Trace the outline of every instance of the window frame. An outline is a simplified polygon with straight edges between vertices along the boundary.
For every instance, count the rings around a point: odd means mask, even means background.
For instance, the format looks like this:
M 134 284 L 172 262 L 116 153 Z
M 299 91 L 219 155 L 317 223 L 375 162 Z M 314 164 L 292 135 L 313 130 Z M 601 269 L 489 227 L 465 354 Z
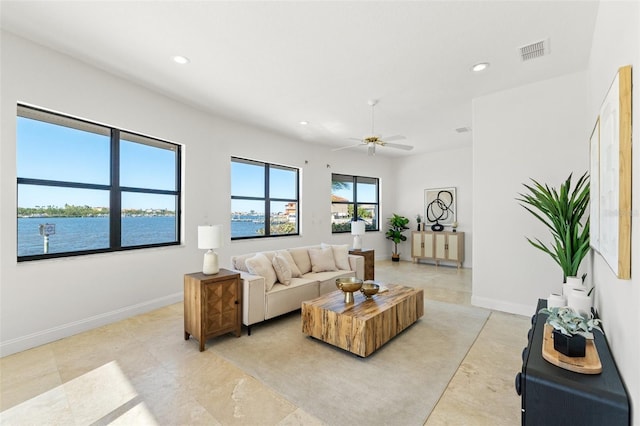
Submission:
M 271 238 L 295 236 L 300 236 L 300 230 L 301 207 L 300 198 L 300 169 L 295 167 L 239 157 L 231 156 L 231 163 L 235 162 L 260 166 L 264 167 L 264 197 L 246 196 L 230 194 L 231 201 L 236 200 L 259 201 L 264 201 L 264 214 L 265 220 L 264 235 L 238 236 L 231 236 L 232 241 L 266 238 Z M 283 234 L 271 234 L 270 218 L 271 216 L 271 202 L 295 202 L 297 207 L 296 216 L 296 232 Z M 279 169 L 294 171 L 296 180 L 295 199 L 274 197 L 270 197 L 270 171 L 272 167 Z M 232 220 L 230 215 L 230 227 Z M 231 210 L 229 214 L 234 214 Z
M 378 178 L 365 176 L 349 175 L 341 173 L 331 173 L 331 183 L 337 180 L 335 177 L 340 177 L 339 181 L 351 181 L 352 185 L 352 201 L 337 201 L 331 200 L 331 205 L 339 204 L 340 205 L 349 205 L 353 204 L 353 209 L 354 215 L 357 215 L 359 205 L 376 205 L 376 211 L 375 224 L 374 228 L 365 228 L 365 232 L 376 232 L 380 231 L 380 179 Z M 375 181 L 376 191 L 376 202 L 370 202 L 366 201 L 358 202 L 358 183 L 365 183 L 358 180 L 368 180 Z M 332 222 L 332 234 L 350 233 L 350 229 L 346 230 L 335 230 Z M 350 221 L 355 220 L 352 215 Z M 333 187 L 332 189 L 332 196 L 333 194 Z
M 181 244 L 181 209 L 182 189 L 181 174 L 182 154 L 181 145 L 131 131 L 93 122 L 64 114 L 25 104 L 18 103 L 16 117 L 22 117 L 68 128 L 102 134 L 109 137 L 110 149 L 109 161 L 110 177 L 110 184 L 102 184 L 24 177 L 16 176 L 16 195 L 19 195 L 19 185 L 26 185 L 63 188 L 102 190 L 109 191 L 109 247 L 96 249 L 72 251 L 31 255 L 17 256 L 18 262 L 86 255 L 179 245 Z M 169 195 L 174 196 L 176 201 L 175 210 L 175 241 L 158 243 L 143 244 L 122 246 L 122 207 L 121 202 L 123 193 L 139 193 Z M 120 186 L 120 147 L 121 135 L 131 137 L 124 140 L 140 143 L 175 152 L 175 190 L 168 190 L 139 187 Z M 16 225 L 16 253 L 19 242 Z M 16 211 L 16 224 L 19 218 Z M 16 146 L 18 136 L 16 131 Z

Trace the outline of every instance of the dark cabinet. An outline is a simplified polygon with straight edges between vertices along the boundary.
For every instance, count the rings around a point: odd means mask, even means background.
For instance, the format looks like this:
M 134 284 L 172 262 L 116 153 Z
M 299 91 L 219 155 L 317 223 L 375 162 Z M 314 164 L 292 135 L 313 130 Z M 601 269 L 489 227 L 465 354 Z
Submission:
M 523 362 L 522 371 L 517 374 L 515 384 L 517 393 L 521 395 L 522 407 L 522 425 L 567 425 L 596 426 L 630 425 L 630 405 L 628 396 L 613 359 L 605 337 L 602 333 L 594 330 L 595 345 L 602 365 L 602 373 L 595 375 L 589 375 L 572 372 L 553 365 L 545 360 L 542 355 L 542 347 L 544 327 L 547 315 L 537 313 L 541 308 L 546 307 L 546 300 L 541 299 L 532 320 L 532 327 L 529 332 L 528 343 L 522 354 Z

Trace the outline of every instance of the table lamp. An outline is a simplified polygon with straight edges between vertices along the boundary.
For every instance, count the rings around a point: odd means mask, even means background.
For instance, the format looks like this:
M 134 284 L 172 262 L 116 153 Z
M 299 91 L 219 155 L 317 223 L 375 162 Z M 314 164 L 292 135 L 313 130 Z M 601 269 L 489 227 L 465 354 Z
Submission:
M 351 221 L 351 234 L 354 235 L 353 245 L 353 249 L 360 250 L 362 247 L 362 242 L 361 235 L 365 234 L 365 221 Z
M 198 248 L 208 250 L 204 255 L 203 268 L 202 270 L 203 274 L 208 275 L 216 274 L 219 272 L 218 259 L 218 254 L 212 250 L 221 247 L 222 243 L 222 235 L 221 225 L 205 225 L 203 226 L 198 226 Z

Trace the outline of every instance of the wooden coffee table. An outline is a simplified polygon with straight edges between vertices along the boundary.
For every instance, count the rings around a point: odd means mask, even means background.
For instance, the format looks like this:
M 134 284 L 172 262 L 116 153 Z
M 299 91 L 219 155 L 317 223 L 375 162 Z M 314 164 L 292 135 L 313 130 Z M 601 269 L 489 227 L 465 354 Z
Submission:
M 302 330 L 305 334 L 363 357 L 368 356 L 419 319 L 424 313 L 423 290 L 392 284 L 381 284 L 389 290 L 376 295 L 368 301 L 360 292 L 354 293 L 354 303 L 345 305 L 343 292 L 338 290 L 311 300 L 302 302 Z

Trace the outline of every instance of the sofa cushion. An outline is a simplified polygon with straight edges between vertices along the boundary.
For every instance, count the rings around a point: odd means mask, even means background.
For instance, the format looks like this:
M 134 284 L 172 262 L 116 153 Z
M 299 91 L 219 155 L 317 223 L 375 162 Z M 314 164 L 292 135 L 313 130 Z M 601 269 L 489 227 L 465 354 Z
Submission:
M 312 272 L 335 271 L 337 270 L 333 254 L 333 251 L 331 247 L 326 247 L 324 248 L 312 248 L 308 249 L 308 251 L 312 266 Z
M 291 248 L 293 249 L 288 249 L 294 261 L 298 267 L 301 274 L 304 274 L 310 272 L 312 268 L 311 262 L 307 248 Z
M 263 254 L 258 253 L 253 256 L 245 261 L 249 273 L 261 276 L 265 278 L 266 291 L 270 291 L 273 286 L 277 280 L 277 277 L 272 265 L 268 258 Z
M 336 267 L 340 270 L 350 270 L 350 266 L 348 258 L 349 252 L 349 246 L 345 244 L 346 245 L 331 245 L 323 243 L 321 245 L 322 248 L 330 247 L 333 251 L 333 255 Z
M 280 256 L 286 261 L 287 261 L 289 268 L 291 271 L 291 276 L 292 278 L 296 278 L 301 277 L 302 274 L 300 270 L 296 264 L 291 254 L 288 250 L 280 250 L 275 253 Z
M 247 254 L 235 256 L 234 255 L 232 259 L 233 265 L 233 269 L 240 271 L 246 272 L 250 272 L 249 271 L 246 265 L 246 260 L 254 256 L 256 254 L 254 253 L 250 253 L 252 254 Z
M 288 286 L 291 282 L 292 276 L 292 271 L 286 259 L 281 255 L 277 254 L 272 261 L 272 265 L 277 277 L 278 282 Z

